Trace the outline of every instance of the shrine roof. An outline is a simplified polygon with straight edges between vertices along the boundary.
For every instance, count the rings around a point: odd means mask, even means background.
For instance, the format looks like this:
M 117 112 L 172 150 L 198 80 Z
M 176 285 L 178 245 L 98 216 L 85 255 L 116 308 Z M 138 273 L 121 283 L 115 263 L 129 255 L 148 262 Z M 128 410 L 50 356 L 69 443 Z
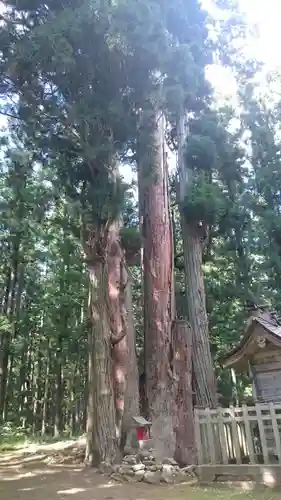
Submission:
M 272 344 L 277 348 L 281 348 L 281 324 L 278 319 L 270 315 L 270 313 L 261 313 L 261 316 L 251 316 L 248 320 L 242 337 L 237 345 L 223 358 L 222 363 L 224 367 L 233 367 L 240 364 L 242 368 L 247 365 L 243 361 L 243 359 L 246 363 L 253 349 L 253 345 L 261 335 L 266 339 L 266 341 Z

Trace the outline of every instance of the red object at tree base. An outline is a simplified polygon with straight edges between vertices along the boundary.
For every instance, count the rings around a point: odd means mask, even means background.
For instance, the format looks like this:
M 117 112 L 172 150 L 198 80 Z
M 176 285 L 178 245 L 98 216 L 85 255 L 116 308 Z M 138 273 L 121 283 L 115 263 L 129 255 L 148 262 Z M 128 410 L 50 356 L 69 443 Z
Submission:
M 137 440 L 140 441 L 148 440 L 149 438 L 149 434 L 148 429 L 144 428 L 141 427 L 136 429 L 137 436 Z

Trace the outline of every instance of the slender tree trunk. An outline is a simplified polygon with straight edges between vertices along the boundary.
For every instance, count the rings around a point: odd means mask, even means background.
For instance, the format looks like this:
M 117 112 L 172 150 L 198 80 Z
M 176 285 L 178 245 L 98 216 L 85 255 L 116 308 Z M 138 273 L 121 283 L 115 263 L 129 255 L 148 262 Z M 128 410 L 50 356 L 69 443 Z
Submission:
M 193 396 L 192 389 L 192 330 L 189 324 L 185 321 L 176 320 L 173 324 L 173 329 L 172 333 L 174 358 L 173 365 L 174 372 L 177 380 L 175 395 L 175 421 L 176 443 L 175 459 L 181 465 L 188 465 L 196 463 L 196 448 L 194 438 Z
M 49 394 L 49 385 L 50 365 L 50 347 L 48 344 L 47 355 L 46 372 L 45 377 L 44 392 L 43 401 L 42 416 L 42 420 L 41 435 L 43 436 L 46 434 L 47 426 L 48 402 Z
M 89 269 L 90 289 L 90 310 L 92 321 L 92 328 L 89 334 L 89 375 L 88 388 L 89 386 L 87 417 L 87 435 L 86 460 L 90 465 L 97 466 L 104 461 L 112 463 L 116 460 L 118 445 L 116 433 L 114 399 L 111 375 L 112 371 L 111 362 L 111 347 L 110 328 L 108 319 L 107 302 L 107 289 L 108 281 L 106 265 L 102 258 L 94 255 L 88 265 Z M 105 249 L 104 242 L 101 242 L 100 248 Z
M 144 292 L 144 321 L 146 393 L 152 425 L 155 452 L 160 457 L 174 456 L 175 440 L 173 421 L 173 379 L 171 367 L 171 314 L 172 262 L 172 248 L 168 196 L 166 162 L 164 146 L 164 126 L 163 117 L 152 108 L 143 110 L 139 133 L 138 157 L 139 165 L 139 182 L 143 244 Z
M 125 292 L 125 301 L 127 313 L 127 349 L 128 353 L 127 360 L 127 383 L 124 398 L 124 412 L 122 426 L 122 430 L 121 451 L 125 445 L 127 437 L 132 427 L 133 421 L 133 417 L 139 415 L 139 382 L 138 367 L 136 351 L 136 335 L 134 323 L 132 299 L 132 284 L 130 275 L 128 273 L 127 280 L 127 284 Z
M 60 332 L 58 335 L 57 347 L 56 360 L 56 365 L 55 396 L 55 407 L 54 430 L 54 436 L 59 437 L 62 431 L 62 415 L 63 393 L 63 385 L 62 368 L 63 362 L 62 358 L 63 354 L 62 349 L 62 338 Z
M 4 333 L 1 335 L 0 348 L 0 423 L 4 419 L 6 394 L 7 384 L 8 366 L 9 358 L 9 334 Z
M 192 182 L 192 174 L 185 165 L 184 156 L 184 146 L 187 134 L 185 115 L 180 118 L 178 137 L 179 150 L 178 155 L 179 183 L 179 202 L 180 206 L 184 254 L 186 289 L 186 293 L 188 305 L 188 314 L 193 334 L 193 363 L 194 385 L 196 400 L 196 405 L 204 407 L 214 407 L 217 403 L 216 387 L 215 380 L 213 363 L 210 348 L 207 311 L 206 310 L 206 302 L 204 281 L 202 265 L 203 237 L 202 223 L 198 222 L 187 221 L 183 212 L 182 207 L 186 194 L 188 184 Z
M 3 419 L 4 415 L 5 402 L 7 383 L 8 365 L 9 359 L 9 344 L 10 332 L 3 331 L 0 335 L 0 423 Z M 12 271 L 10 267 L 7 271 L 7 275 L 4 300 L 2 311 L 4 315 L 8 315 L 10 294 L 12 278 Z
M 25 386 L 26 368 L 27 355 L 28 341 L 28 337 L 24 340 L 23 345 L 21 350 L 20 363 L 20 367 L 18 383 L 19 399 L 18 401 L 19 417 L 21 417 L 23 413 L 24 405 Z
M 37 358 L 35 362 L 35 365 L 33 381 L 33 422 L 32 426 L 33 430 L 33 435 L 35 435 L 38 429 L 39 406 L 40 394 L 40 379 L 41 371 L 40 369 L 41 365 L 40 348 L 40 344 L 39 346 L 39 350 L 37 354 Z

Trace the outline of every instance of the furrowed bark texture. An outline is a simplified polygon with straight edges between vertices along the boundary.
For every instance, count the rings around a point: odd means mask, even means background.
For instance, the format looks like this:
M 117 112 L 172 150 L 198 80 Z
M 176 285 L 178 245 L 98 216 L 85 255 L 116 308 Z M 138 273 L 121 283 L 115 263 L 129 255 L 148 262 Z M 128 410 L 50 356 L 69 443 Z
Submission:
M 128 272 L 128 279 L 125 294 L 125 301 L 127 313 L 127 348 L 128 352 L 127 367 L 127 384 L 125 392 L 124 409 L 122 432 L 125 440 L 126 435 L 131 428 L 133 422 L 132 418 L 139 415 L 139 380 L 137 359 L 136 350 L 136 335 L 134 323 L 132 299 L 132 280 Z
M 135 332 L 133 319 L 132 304 L 131 283 L 129 273 L 126 265 L 124 253 L 120 245 L 119 238 L 119 228 L 117 223 L 111 226 L 108 237 L 108 255 L 107 259 L 108 271 L 108 308 L 111 328 L 112 356 L 112 372 L 115 402 L 117 434 L 120 448 L 120 454 L 122 455 L 126 442 L 127 436 L 133 424 L 133 417 L 139 414 L 139 408 L 138 371 L 135 344 Z
M 152 421 L 152 434 L 156 454 L 160 457 L 174 456 L 175 439 L 173 421 L 173 380 L 170 362 L 171 346 L 171 298 L 172 276 L 172 248 L 168 198 L 166 160 L 164 146 L 164 125 L 162 116 L 152 108 L 143 110 L 139 130 L 139 182 L 143 245 L 144 308 L 145 358 L 146 392 L 149 413 Z
M 107 259 L 108 279 L 107 302 L 110 330 L 112 365 L 112 375 L 114 394 L 116 418 L 116 429 L 118 441 L 120 443 L 122 423 L 124 412 L 124 398 L 127 381 L 127 361 L 128 357 L 127 334 L 127 314 L 125 304 L 125 291 L 127 284 L 127 275 L 125 267 L 124 256 L 119 241 L 119 232 L 118 223 L 111 225 L 108 234 L 108 248 Z
M 188 315 L 193 333 L 193 353 L 194 389 L 196 401 L 196 405 L 202 407 L 215 407 L 217 403 L 216 385 L 215 380 L 214 367 L 210 349 L 208 320 L 206 308 L 206 303 L 205 288 L 202 264 L 202 238 L 200 234 L 200 230 L 184 224 L 185 239 L 185 268 L 187 284 Z
M 206 306 L 205 288 L 202 265 L 202 252 L 203 248 L 202 227 L 194 221 L 187 221 L 182 209 L 187 191 L 188 184 L 192 182 L 192 173 L 185 164 L 184 155 L 184 147 L 187 135 L 186 117 L 183 114 L 180 120 L 178 130 L 178 146 L 179 198 L 183 241 L 186 288 L 186 292 L 188 307 L 188 317 L 191 325 L 193 336 L 193 370 L 196 405 L 203 407 L 213 407 L 217 405 L 217 400 L 215 378 L 209 340 L 208 320 Z
M 177 378 L 175 394 L 175 425 L 176 441 L 175 460 L 181 465 L 188 465 L 196 463 L 196 448 L 194 438 L 193 396 L 192 387 L 192 330 L 190 326 L 186 321 L 176 320 L 173 324 L 172 332 L 173 346 L 173 351 L 174 355 L 173 362 L 174 373 Z
M 115 462 L 117 456 L 118 444 L 116 433 L 114 399 L 112 383 L 111 348 L 111 338 L 107 307 L 107 289 L 108 281 L 106 265 L 103 259 L 94 255 L 92 262 L 88 264 L 89 268 L 90 290 L 90 309 L 92 322 L 92 326 L 89 336 L 89 380 L 88 385 L 89 389 L 87 415 L 87 434 L 86 461 L 91 465 L 98 466 L 103 461 L 111 463 Z
M 95 264 L 90 266 L 91 300 L 90 300 L 92 315 L 93 331 L 90 338 L 89 389 L 88 416 L 88 436 L 87 457 L 89 462 L 97 466 L 101 461 L 113 462 L 120 459 L 126 439 L 127 432 L 132 424 L 132 416 L 137 414 L 138 400 L 138 384 L 137 361 L 135 349 L 135 336 L 132 313 L 131 295 L 129 289 L 129 278 L 124 255 L 119 239 L 119 225 L 117 221 L 108 225 L 99 246 L 102 258 L 96 259 Z

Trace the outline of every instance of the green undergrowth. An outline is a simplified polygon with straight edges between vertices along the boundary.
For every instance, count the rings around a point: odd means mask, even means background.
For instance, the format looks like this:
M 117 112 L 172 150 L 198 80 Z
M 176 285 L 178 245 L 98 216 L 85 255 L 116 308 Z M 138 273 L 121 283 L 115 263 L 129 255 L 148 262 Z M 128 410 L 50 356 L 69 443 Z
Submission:
M 6 423 L 0 426 L 0 452 L 8 452 L 20 449 L 25 448 L 31 445 L 38 445 L 51 444 L 59 442 L 75 440 L 82 436 L 70 436 L 69 433 L 64 433 L 57 437 L 49 435 L 42 436 L 40 435 L 32 434 L 31 429 L 20 427 L 22 426 L 16 426 L 11 423 Z

